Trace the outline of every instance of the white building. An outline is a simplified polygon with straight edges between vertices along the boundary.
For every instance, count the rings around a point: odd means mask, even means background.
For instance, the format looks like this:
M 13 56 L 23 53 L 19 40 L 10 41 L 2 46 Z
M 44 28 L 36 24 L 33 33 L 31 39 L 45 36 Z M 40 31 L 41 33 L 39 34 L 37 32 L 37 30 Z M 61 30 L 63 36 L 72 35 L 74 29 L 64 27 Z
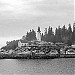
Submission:
M 28 41 L 20 40 L 19 39 L 18 46 L 19 47 L 27 46 L 28 45 Z
M 41 34 L 40 27 L 38 27 L 37 36 L 37 41 L 41 41 Z
M 23 36 L 21 40 L 20 39 L 18 43 L 18 47 L 21 47 L 19 48 L 26 46 L 30 45 L 29 44 L 28 41 L 27 41 L 25 36 Z M 37 35 L 36 38 L 37 36 L 37 41 L 40 42 L 41 42 L 41 34 L 40 27 L 38 27 Z M 33 43 L 32 44 L 33 46 Z

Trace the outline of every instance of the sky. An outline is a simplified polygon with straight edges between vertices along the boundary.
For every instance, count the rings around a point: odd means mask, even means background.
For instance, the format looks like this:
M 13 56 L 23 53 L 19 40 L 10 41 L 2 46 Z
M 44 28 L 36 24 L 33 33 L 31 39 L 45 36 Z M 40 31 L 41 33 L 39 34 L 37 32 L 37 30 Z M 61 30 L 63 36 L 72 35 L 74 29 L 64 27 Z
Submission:
M 24 35 L 26 35 L 26 32 L 30 30 L 31 29 L 35 29 L 33 30 L 37 31 L 37 27 L 39 26 L 41 27 L 41 31 L 44 32 L 44 28 L 48 28 L 49 26 L 53 27 L 54 30 L 57 26 L 61 25 L 59 26 L 63 27 L 61 26 L 66 25 L 66 28 L 70 22 L 71 25 L 73 25 L 74 21 L 74 2 L 75 4 L 74 0 L 0 0 L 0 47 L 4 46 L 6 42 L 7 41 L 19 39 Z

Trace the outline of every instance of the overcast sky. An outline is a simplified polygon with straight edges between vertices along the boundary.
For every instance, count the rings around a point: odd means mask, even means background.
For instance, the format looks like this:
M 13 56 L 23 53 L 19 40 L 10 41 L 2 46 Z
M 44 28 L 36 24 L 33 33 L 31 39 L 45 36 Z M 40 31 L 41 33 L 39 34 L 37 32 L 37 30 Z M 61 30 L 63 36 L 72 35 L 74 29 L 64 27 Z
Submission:
M 44 28 L 51 26 L 55 29 L 56 27 L 60 25 L 62 27 L 64 25 L 68 26 L 69 22 L 72 25 L 74 21 L 74 0 L 0 0 L 0 46 L 3 46 L 5 44 L 6 40 L 10 40 L 17 39 L 22 37 L 22 35 L 25 35 L 27 31 L 29 31 L 31 29 L 37 30 L 38 25 L 39 26 L 41 27 L 41 31 L 44 32 Z

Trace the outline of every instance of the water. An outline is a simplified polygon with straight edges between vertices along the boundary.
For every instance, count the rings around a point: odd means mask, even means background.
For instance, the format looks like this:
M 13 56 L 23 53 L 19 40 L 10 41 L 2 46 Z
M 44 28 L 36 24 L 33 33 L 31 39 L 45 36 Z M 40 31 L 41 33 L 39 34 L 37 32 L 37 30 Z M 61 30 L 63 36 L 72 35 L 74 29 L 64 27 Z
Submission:
M 34 60 L 32 59 L 27 60 L 29 59 L 0 59 L 0 74 L 3 75 L 74 75 L 75 73 L 75 59 L 73 58 L 63 58 L 59 59 L 35 59 Z

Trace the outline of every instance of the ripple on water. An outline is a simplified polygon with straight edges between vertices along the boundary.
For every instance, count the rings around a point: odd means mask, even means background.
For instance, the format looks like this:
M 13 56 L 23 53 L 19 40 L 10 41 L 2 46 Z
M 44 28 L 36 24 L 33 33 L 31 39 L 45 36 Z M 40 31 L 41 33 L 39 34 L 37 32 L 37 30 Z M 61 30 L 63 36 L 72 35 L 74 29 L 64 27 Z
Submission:
M 73 58 L 63 58 L 59 59 L 28 59 L 30 60 L 26 59 L 6 59 L 0 60 L 0 74 L 2 74 L 2 75 L 4 74 L 7 75 L 5 74 L 9 75 L 7 74 L 11 75 L 15 74 L 16 75 L 24 75 L 22 74 L 27 75 L 25 74 L 30 75 L 74 75 L 75 71 L 74 73 L 75 69 L 75 59 Z

